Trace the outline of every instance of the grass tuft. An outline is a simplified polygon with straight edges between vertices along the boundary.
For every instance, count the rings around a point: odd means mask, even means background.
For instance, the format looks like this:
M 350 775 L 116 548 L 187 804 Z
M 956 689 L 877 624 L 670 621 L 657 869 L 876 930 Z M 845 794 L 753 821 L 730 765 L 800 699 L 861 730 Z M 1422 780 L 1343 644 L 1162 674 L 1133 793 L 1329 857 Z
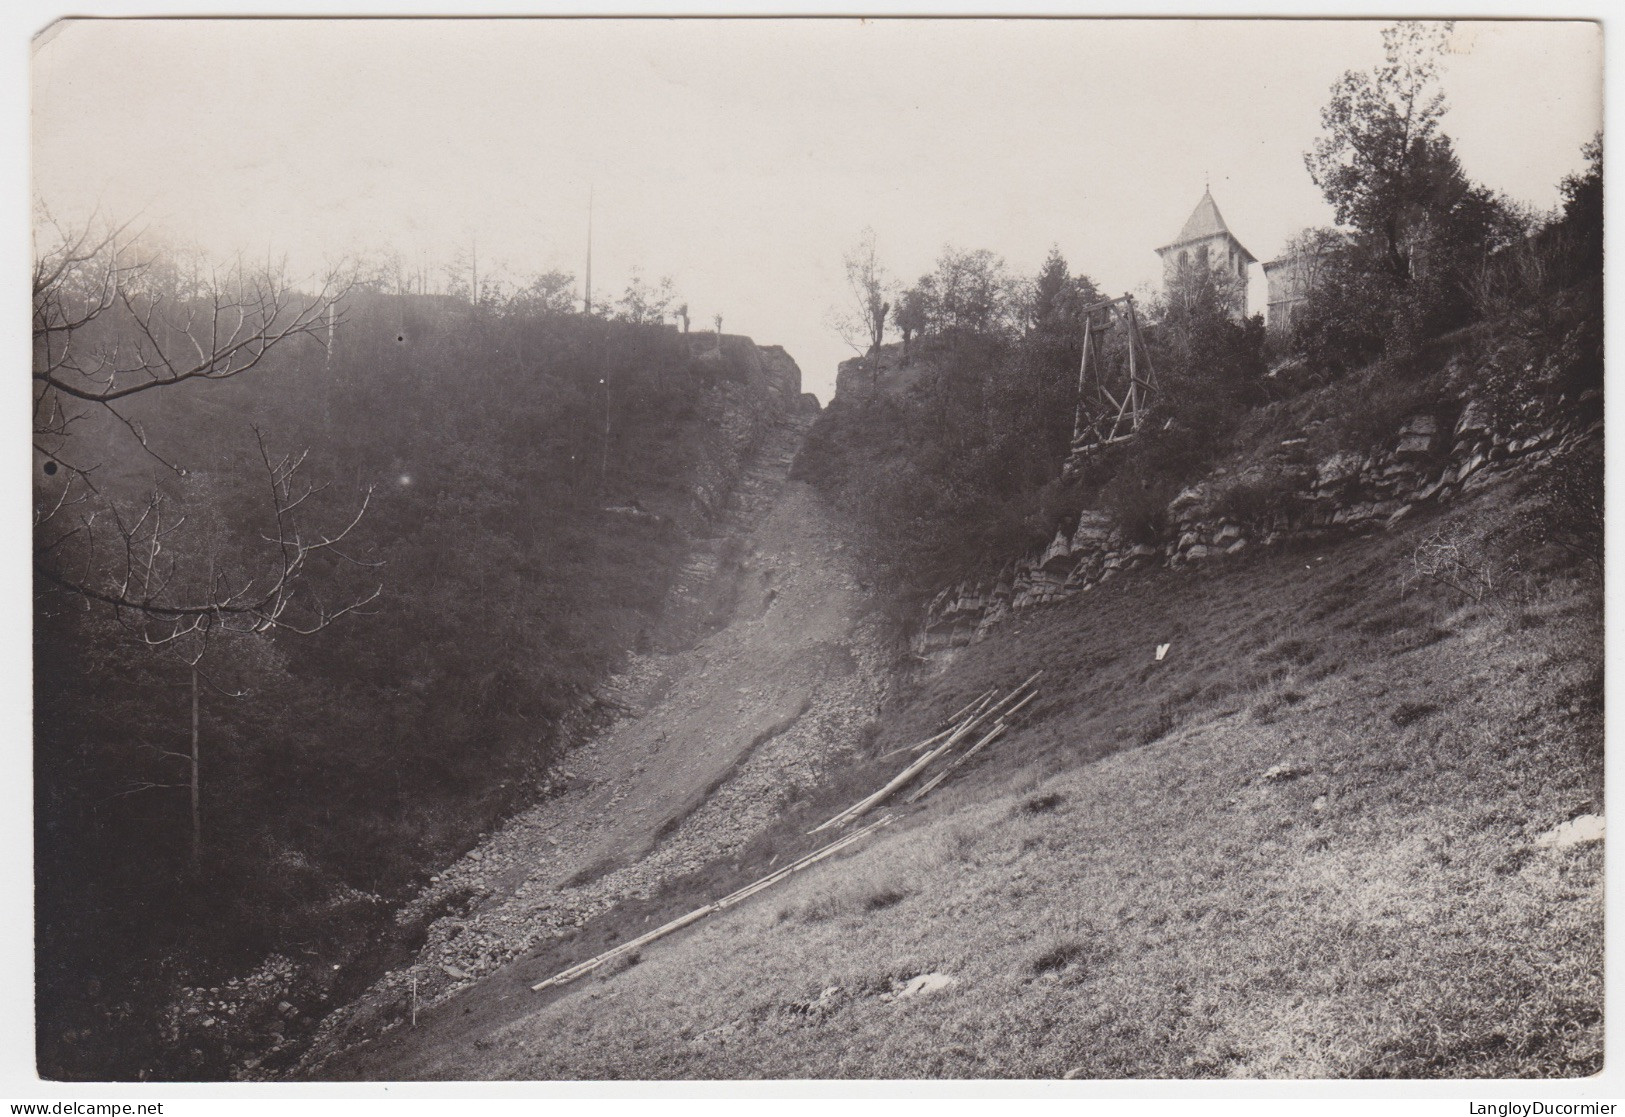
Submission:
M 1135 742 L 1142 746 L 1154 743 L 1171 733 L 1178 723 L 1178 717 L 1169 709 L 1163 708 L 1142 723 L 1135 735 Z
M 1265 663 L 1275 663 L 1308 664 L 1316 658 L 1317 650 L 1311 643 L 1303 639 L 1289 638 L 1278 643 L 1259 658 Z
M 1086 955 L 1088 947 L 1083 942 L 1073 939 L 1066 939 L 1054 943 L 1032 960 L 1031 967 L 1035 975 L 1061 970 Z
M 1412 724 L 1438 711 L 1439 707 L 1433 703 L 1423 702 L 1417 703 L 1405 702 L 1394 710 L 1390 719 L 1395 726 L 1403 728 Z
M 872 891 L 862 899 L 862 908 L 866 911 L 878 911 L 895 905 L 905 899 L 907 894 L 902 888 L 891 885 L 884 885 Z
M 1389 635 L 1401 631 L 1410 626 L 1412 620 L 1400 610 L 1385 612 L 1360 622 L 1357 627 L 1360 632 L 1366 635 L 1379 637 Z
M 1064 801 L 1064 796 L 1058 793 L 1051 793 L 1030 797 L 1024 802 L 1023 807 L 1028 813 L 1039 814 L 1054 810 Z
M 607 980 L 632 968 L 640 963 L 642 959 L 640 952 L 635 951 L 616 957 L 605 963 L 596 971 L 596 975 L 599 980 Z

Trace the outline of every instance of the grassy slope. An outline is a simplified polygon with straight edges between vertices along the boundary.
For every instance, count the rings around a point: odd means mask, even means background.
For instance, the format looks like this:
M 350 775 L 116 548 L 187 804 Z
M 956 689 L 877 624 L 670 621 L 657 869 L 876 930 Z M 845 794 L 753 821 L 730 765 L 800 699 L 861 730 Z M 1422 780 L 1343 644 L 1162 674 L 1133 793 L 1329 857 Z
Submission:
M 870 844 L 647 951 L 638 965 L 575 985 L 473 1043 L 418 1048 L 409 1074 L 461 1078 L 877 1077 L 1538 1076 L 1592 1074 L 1602 1058 L 1602 846 L 1539 851 L 1532 840 L 1555 824 L 1602 807 L 1600 588 L 1553 566 L 1515 598 L 1465 606 L 1438 587 L 1400 589 L 1416 542 L 1445 523 L 1493 536 L 1518 516 L 1513 486 L 1502 486 L 1451 512 L 1406 523 L 1393 533 L 1310 550 L 1255 553 L 1196 571 L 1119 579 L 1082 598 L 1030 614 L 970 649 L 890 711 L 874 752 L 903 743 L 982 688 L 1045 667 L 1044 694 L 1027 724 Z M 881 1000 L 895 982 L 933 969 L 954 976 L 954 987 L 907 1001 Z M 854 778 L 872 786 L 896 759 Z M 1151 661 L 1158 642 L 1173 644 L 1164 664 Z M 1278 764 L 1300 774 L 1264 778 Z

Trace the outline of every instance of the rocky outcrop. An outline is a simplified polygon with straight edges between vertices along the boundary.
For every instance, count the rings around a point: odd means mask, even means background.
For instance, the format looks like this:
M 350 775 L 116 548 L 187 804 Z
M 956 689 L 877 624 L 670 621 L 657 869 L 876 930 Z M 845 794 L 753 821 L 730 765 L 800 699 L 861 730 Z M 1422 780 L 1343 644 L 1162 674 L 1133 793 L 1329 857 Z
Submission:
M 780 398 L 781 404 L 788 412 L 806 412 L 810 400 L 812 413 L 818 410 L 816 395 L 802 391 L 802 375 L 798 365 L 782 346 L 756 346 L 760 358 L 764 377 Z
M 1526 413 L 1510 431 L 1494 431 L 1489 408 L 1482 401 L 1469 399 L 1451 424 L 1430 413 L 1408 417 L 1386 447 L 1367 453 L 1339 451 L 1315 458 L 1307 435 L 1287 439 L 1265 459 L 1238 469 L 1222 469 L 1180 493 L 1168 506 L 1166 537 L 1152 542 L 1130 542 L 1105 512 L 1085 510 L 1072 532 L 1059 531 L 1045 548 L 1013 563 L 988 582 L 961 582 L 932 599 L 912 647 L 922 657 L 977 641 L 1010 614 L 1089 591 L 1128 570 L 1155 565 L 1177 569 L 1297 538 L 1393 527 L 1420 506 L 1447 503 L 1488 484 L 1507 470 L 1539 467 L 1581 443 L 1601 436 L 1601 420 L 1584 427 Z
M 694 508 L 706 521 L 720 517 L 726 498 L 735 487 L 744 466 L 771 425 L 795 416 L 817 411 L 817 398 L 801 391 L 801 369 L 781 346 L 758 346 L 751 338 L 737 335 L 693 334 L 687 336 L 692 360 L 713 370 L 711 382 L 700 403 L 710 420 L 705 426 L 706 436 L 697 448 L 691 492 Z

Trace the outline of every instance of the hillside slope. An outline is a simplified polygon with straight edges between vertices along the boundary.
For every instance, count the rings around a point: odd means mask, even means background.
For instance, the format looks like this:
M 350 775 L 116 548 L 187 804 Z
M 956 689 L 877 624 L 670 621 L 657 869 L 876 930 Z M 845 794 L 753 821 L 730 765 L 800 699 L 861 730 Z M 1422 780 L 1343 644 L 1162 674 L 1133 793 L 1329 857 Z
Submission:
M 135 625 L 40 581 L 36 597 L 37 1059 L 43 1077 L 71 1080 L 209 1080 L 291 1063 L 327 1012 L 357 995 L 419 940 L 438 911 L 420 907 L 395 920 L 426 882 L 520 810 L 557 791 L 573 748 L 617 715 L 613 679 L 638 652 L 684 650 L 731 614 L 739 580 L 741 527 L 762 515 L 816 401 L 800 392 L 800 368 L 782 347 L 513 305 L 477 309 L 450 297 L 356 293 L 331 346 L 281 346 L 249 376 L 203 381 L 141 399 L 130 420 L 151 433 L 149 451 L 184 466 L 183 475 L 155 479 L 156 461 L 108 416 L 73 427 L 82 453 L 106 451 L 94 516 L 140 508 L 149 481 L 166 500 L 164 552 L 175 559 L 183 602 L 205 569 L 258 577 L 274 527 L 256 430 L 272 454 L 308 452 L 302 531 L 334 532 L 364 506 L 343 558 L 311 568 L 300 585 L 329 608 L 377 592 L 369 607 L 308 638 L 288 631 L 217 633 L 204 645 L 149 647 Z M 767 695 L 738 730 L 746 744 L 805 698 Z M 720 733 L 699 785 L 726 768 L 741 739 Z M 36 470 L 45 507 L 63 496 L 64 471 Z M 193 676 L 187 658 L 207 647 L 205 671 Z M 187 780 L 187 730 L 199 761 Z
M 681 625 L 668 619 L 655 650 L 635 662 L 612 690 L 626 715 L 569 759 L 560 791 L 514 819 L 430 884 L 399 918 L 407 923 L 432 919 L 423 948 L 329 1020 L 300 1072 L 308 1075 L 404 1077 L 418 1042 L 449 1047 L 468 1042 L 480 1028 L 522 1012 L 532 1001 L 525 984 L 628 934 L 669 905 L 712 888 L 711 874 L 736 868 L 742 847 L 776 822 L 785 802 L 820 784 L 859 747 L 880 705 L 886 676 L 880 638 L 848 562 L 839 523 L 808 485 L 787 480 L 790 461 L 812 416 L 802 414 L 776 424 L 746 469 L 717 528 L 717 546 L 703 552 L 674 588 L 666 613 L 691 627 L 689 643 L 679 643 Z M 423 1016 L 410 1045 L 403 1047 L 414 985 Z
M 1552 552 L 1514 575 L 1494 541 L 1528 511 L 1512 477 L 1447 510 L 1426 510 L 1377 535 L 1255 550 L 1187 571 L 1146 570 L 1030 612 L 938 661 L 939 670 L 890 703 L 869 757 L 921 738 L 968 697 L 1044 668 L 1043 694 L 1022 726 L 873 840 L 644 951 L 636 964 L 539 995 L 526 985 L 591 950 L 529 957 L 329 1073 L 365 1078 L 1488 1077 L 1586 1075 L 1601 1067 L 1603 854 L 1598 833 L 1557 828 L 1602 811 L 1601 594 L 1593 575 Z M 900 766 L 853 757 L 815 796 L 785 800 L 776 843 L 738 846 L 733 871 L 650 915 L 674 914 L 766 870 L 790 839 Z M 1415 548 L 1440 529 L 1482 541 L 1501 588 L 1477 604 L 1415 572 Z M 603 946 L 635 933 L 625 920 L 601 929 Z M 938 974 L 917 993 L 909 979 Z

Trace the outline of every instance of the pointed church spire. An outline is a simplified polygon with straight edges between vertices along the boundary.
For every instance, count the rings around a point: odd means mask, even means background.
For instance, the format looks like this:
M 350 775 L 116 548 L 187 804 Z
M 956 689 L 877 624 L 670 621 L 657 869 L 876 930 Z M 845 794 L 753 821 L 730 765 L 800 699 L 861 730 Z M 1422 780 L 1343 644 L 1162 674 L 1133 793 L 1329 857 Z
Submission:
M 1174 240 L 1158 249 L 1159 254 L 1198 242 L 1215 238 L 1223 238 L 1234 244 L 1234 248 L 1250 262 L 1256 262 L 1256 257 L 1246 250 L 1230 230 L 1209 190 L 1205 188 L 1203 195 Z
M 1165 285 L 1171 284 L 1190 267 L 1219 270 L 1239 279 L 1243 288 L 1236 311 L 1238 317 L 1246 312 L 1245 290 L 1249 266 L 1257 260 L 1239 241 L 1229 229 L 1212 196 L 1210 186 L 1205 183 L 1203 194 L 1174 241 L 1156 249 L 1163 263 Z

